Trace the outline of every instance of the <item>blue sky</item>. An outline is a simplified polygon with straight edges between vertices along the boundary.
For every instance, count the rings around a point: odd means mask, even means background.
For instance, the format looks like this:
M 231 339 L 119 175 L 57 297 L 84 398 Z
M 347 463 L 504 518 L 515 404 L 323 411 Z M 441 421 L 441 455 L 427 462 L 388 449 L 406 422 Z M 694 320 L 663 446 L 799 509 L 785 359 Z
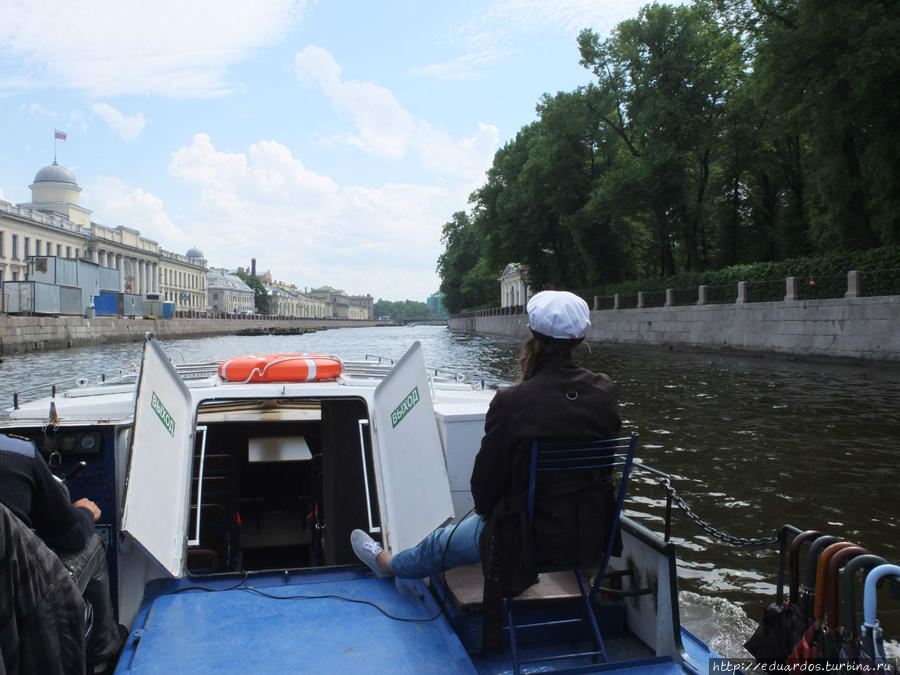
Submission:
M 533 118 L 541 94 L 573 89 L 590 81 L 590 74 L 578 65 L 576 35 L 585 26 L 605 35 L 621 20 L 635 16 L 642 3 L 635 0 L 358 1 L 296 0 L 87 0 L 77 3 L 46 0 L 0 0 L 0 199 L 24 203 L 36 171 L 53 161 L 53 129 L 66 130 L 69 140 L 57 143 L 58 162 L 73 170 L 82 188 L 81 202 L 102 225 L 134 227 L 166 249 L 181 252 L 198 245 L 214 267 L 236 268 L 256 257 L 258 269 L 301 287 L 328 285 L 383 300 L 423 300 L 440 285 L 435 270 L 442 226 L 455 211 L 468 209 L 467 196 L 481 183 L 495 151 Z

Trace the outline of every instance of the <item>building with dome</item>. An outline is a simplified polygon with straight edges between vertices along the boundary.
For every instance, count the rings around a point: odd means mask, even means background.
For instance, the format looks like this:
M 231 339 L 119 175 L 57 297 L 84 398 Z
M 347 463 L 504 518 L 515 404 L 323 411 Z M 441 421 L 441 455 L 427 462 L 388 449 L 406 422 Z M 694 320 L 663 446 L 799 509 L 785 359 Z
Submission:
M 142 236 L 138 230 L 122 226 L 108 227 L 92 221 L 92 211 L 80 205 L 81 189 L 73 172 L 55 162 L 38 170 L 30 187 L 32 201 L 15 205 L 0 199 L 0 282 L 25 280 L 36 257 L 51 257 L 90 261 L 100 266 L 118 270 L 118 287 L 103 290 L 134 294 L 147 298 L 173 302 L 177 311 L 204 313 L 207 309 L 207 262 L 199 248 L 191 248 L 184 255 L 166 251 L 155 241 Z

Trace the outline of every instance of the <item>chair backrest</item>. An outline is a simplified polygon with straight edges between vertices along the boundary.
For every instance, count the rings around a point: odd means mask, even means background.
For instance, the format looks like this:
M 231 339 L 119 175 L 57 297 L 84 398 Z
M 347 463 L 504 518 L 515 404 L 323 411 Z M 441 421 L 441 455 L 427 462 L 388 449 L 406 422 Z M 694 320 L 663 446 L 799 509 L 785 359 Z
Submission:
M 538 474 L 545 472 L 586 472 L 607 471 L 612 474 L 615 470 L 619 471 L 615 507 L 609 523 L 608 536 L 602 560 L 592 562 L 600 562 L 602 571 L 609 561 L 616 538 L 623 503 L 637 445 L 638 433 L 633 433 L 629 436 L 595 441 L 577 442 L 568 441 L 564 442 L 532 441 L 528 489 L 528 523 L 533 523 L 535 498 L 538 482 Z

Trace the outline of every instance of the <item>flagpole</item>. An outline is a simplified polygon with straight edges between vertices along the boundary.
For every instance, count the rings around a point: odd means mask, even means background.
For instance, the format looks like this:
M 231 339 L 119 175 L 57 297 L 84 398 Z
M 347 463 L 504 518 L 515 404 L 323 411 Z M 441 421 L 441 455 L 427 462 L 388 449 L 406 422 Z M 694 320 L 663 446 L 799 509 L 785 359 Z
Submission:
M 54 131 L 54 164 L 58 163 L 57 162 L 57 135 L 55 129 Z

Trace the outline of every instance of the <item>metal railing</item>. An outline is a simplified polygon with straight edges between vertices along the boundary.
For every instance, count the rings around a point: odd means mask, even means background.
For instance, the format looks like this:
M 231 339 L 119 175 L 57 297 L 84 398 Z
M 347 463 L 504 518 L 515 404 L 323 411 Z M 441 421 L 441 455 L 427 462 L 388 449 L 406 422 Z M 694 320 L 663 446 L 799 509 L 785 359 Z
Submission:
M 889 269 L 887 270 L 876 270 L 860 272 L 860 295 L 868 297 L 875 296 L 896 295 L 900 295 L 900 269 Z
M 846 274 L 795 277 L 692 288 L 656 290 L 593 297 L 592 308 L 597 311 L 711 304 L 730 304 L 740 302 L 789 302 L 801 300 L 833 299 L 900 295 L 900 269 L 863 271 L 851 271 Z M 512 307 L 490 308 L 456 314 L 450 318 L 472 318 L 524 313 L 526 307 L 519 305 Z
M 763 302 L 784 301 L 786 292 L 786 285 L 785 280 L 767 280 L 769 281 L 747 282 L 748 292 L 746 302 Z
M 800 299 L 821 299 L 840 298 L 845 297 L 847 290 L 847 279 L 846 275 L 811 276 L 807 281 L 804 277 L 799 279 L 799 295 Z

